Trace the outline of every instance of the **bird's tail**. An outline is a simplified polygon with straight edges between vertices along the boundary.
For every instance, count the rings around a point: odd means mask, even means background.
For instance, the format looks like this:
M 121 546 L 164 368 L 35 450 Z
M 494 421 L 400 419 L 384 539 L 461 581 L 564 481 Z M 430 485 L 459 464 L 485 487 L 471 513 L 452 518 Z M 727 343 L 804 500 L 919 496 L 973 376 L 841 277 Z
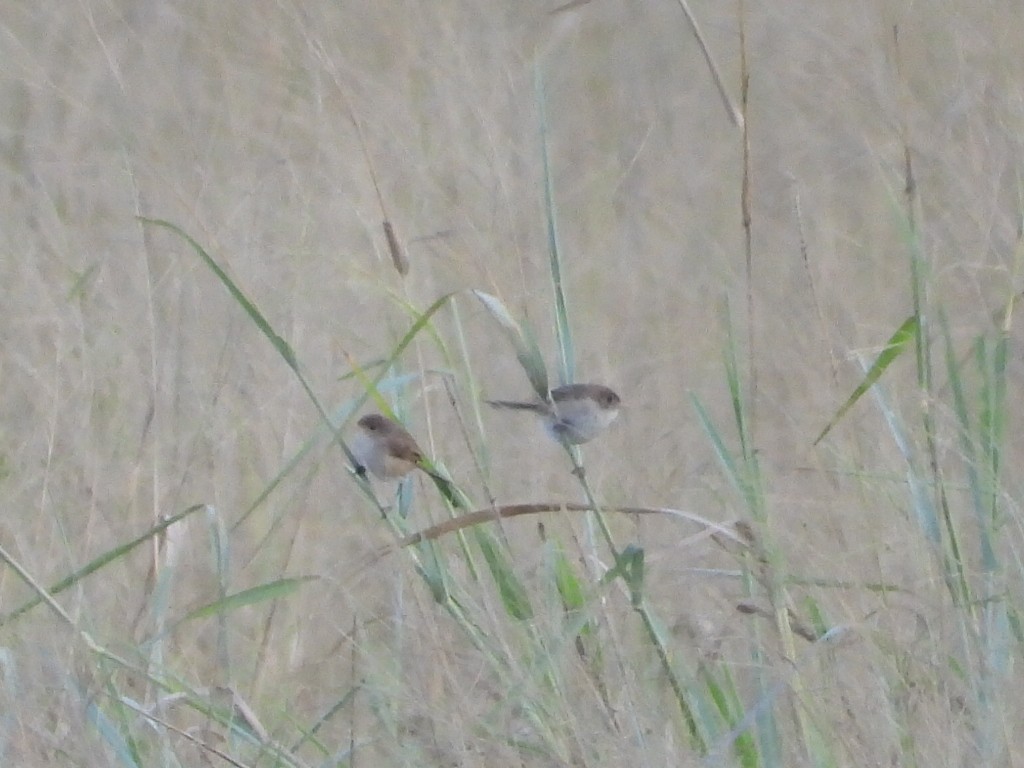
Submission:
M 542 411 L 542 405 L 534 403 L 514 401 L 496 400 L 484 400 L 487 404 L 497 408 L 515 410 L 523 410 L 537 412 Z

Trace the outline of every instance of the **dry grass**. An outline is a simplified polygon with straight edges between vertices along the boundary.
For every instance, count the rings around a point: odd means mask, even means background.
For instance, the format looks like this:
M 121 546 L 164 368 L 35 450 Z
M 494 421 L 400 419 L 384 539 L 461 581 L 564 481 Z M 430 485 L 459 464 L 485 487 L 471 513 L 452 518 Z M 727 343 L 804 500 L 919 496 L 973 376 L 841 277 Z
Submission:
M 1019 333 L 1006 307 L 1019 289 L 1024 17 L 1019 3 L 746 3 L 751 275 L 747 282 L 741 214 L 742 134 L 730 120 L 678 3 L 590 2 L 550 15 L 537 3 L 147 3 L 8 3 L 1 16 L 0 344 L 0 547 L 25 570 L 0 569 L 0 760 L 4 765 L 288 765 L 1015 765 L 1021 701 L 1021 466 Z M 527 515 L 437 538 L 433 550 L 393 547 L 396 537 L 444 521 L 449 512 L 430 484 L 418 480 L 407 520 L 392 509 L 388 526 L 354 481 L 294 372 L 185 240 L 136 216 L 173 221 L 219 263 L 290 347 L 310 389 L 331 415 L 352 407 L 418 315 L 448 291 L 460 291 L 412 341 L 380 388 L 475 506 L 586 500 L 567 456 L 530 422 L 480 410 L 480 398 L 526 395 L 530 385 L 499 324 L 467 290 L 486 290 L 536 333 L 552 374 L 557 371 L 536 74 L 542 75 L 551 182 L 578 379 L 608 381 L 627 401 L 623 418 L 585 451 L 587 482 L 601 505 L 671 507 L 739 527 L 737 544 L 674 516 L 605 514 L 619 567 L 592 517 L 575 513 Z M 812 443 L 913 308 L 916 284 L 932 360 L 916 361 L 913 344 L 883 373 L 881 398 L 863 397 L 816 448 Z M 736 4 L 692 4 L 734 103 L 739 103 L 740 55 Z M 97 567 L 43 604 L 11 616 L 38 592 L 90 563 Z M 195 504 L 204 505 L 127 553 L 116 548 Z M 411 268 L 396 273 L 381 222 L 391 222 Z M 529 600 L 532 619 L 515 619 L 515 595 L 497 590 L 494 576 Z M 916 187 L 906 195 L 905 146 L 910 148 Z M 939 538 L 929 540 L 928 508 L 935 510 Z

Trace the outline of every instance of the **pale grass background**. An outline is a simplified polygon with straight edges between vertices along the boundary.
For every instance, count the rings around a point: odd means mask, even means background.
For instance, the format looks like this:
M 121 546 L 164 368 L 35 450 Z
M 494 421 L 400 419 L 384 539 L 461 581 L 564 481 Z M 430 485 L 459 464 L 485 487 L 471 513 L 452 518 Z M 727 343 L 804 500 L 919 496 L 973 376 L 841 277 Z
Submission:
M 620 423 L 586 452 L 591 480 L 608 502 L 677 506 L 723 521 L 744 515 L 696 421 L 687 392 L 696 392 L 731 436 L 723 366 L 726 298 L 743 343 L 746 301 L 740 216 L 740 134 L 729 121 L 677 3 L 596 1 L 555 17 L 539 2 L 81 2 L 7 2 L 0 13 L 0 236 L 0 458 L 4 545 L 46 584 L 147 527 L 154 518 L 202 501 L 233 522 L 315 428 L 316 415 L 286 366 L 185 244 L 163 231 L 139 227 L 136 212 L 178 223 L 222 263 L 293 347 L 320 397 L 333 406 L 356 394 L 344 353 L 366 362 L 388 351 L 410 322 L 384 292 L 397 291 L 422 309 L 447 290 L 478 288 L 495 293 L 537 328 L 553 361 L 534 63 L 544 72 L 556 201 L 581 378 L 610 382 L 628 403 Z M 901 584 L 910 592 L 885 602 L 863 590 L 810 590 L 832 620 L 864 631 L 812 674 L 820 719 L 851 766 L 899 763 L 901 725 L 912 726 L 923 765 L 959 765 L 971 755 L 956 691 L 935 682 L 947 644 L 946 594 L 909 510 L 901 463 L 875 407 L 866 399 L 817 451 L 809 443 L 859 379 L 856 354 L 872 355 L 910 312 L 908 242 L 902 228 L 902 124 L 907 128 L 923 205 L 922 246 L 963 350 L 1012 291 L 1024 106 L 1024 7 L 1018 2 L 830 2 L 748 3 L 757 441 L 768 484 L 772 530 L 796 574 Z M 192 685 L 234 684 L 282 740 L 313 721 L 352 685 L 350 629 L 359 622 L 360 738 L 380 738 L 366 764 L 549 765 L 505 743 L 524 723 L 400 555 L 358 568 L 389 536 L 357 494 L 336 451 L 321 449 L 303 463 L 231 542 L 233 591 L 288 574 L 323 577 L 280 603 L 269 625 L 265 605 L 231 615 L 230 674 L 218 661 L 213 623 L 193 623 L 168 637 L 165 662 Z M 82 712 L 104 681 L 70 631 L 41 609 L 2 629 L 5 765 L 108 765 L 111 758 Z M 733 567 L 714 547 L 677 547 L 695 528 L 648 519 L 614 523 L 620 538 L 648 549 L 651 602 L 673 630 L 684 667 L 711 653 L 734 660 L 742 684 L 754 619 L 735 614 L 738 585 L 689 572 L 692 566 Z M 572 675 L 562 728 L 576 736 L 587 765 L 678 765 L 689 760 L 673 707 L 623 597 L 613 597 L 614 644 L 630 662 L 616 705 L 644 738 L 624 738 L 610 730 L 584 674 Z M 492 488 L 501 502 L 578 497 L 564 457 L 528 422 L 484 412 Z M 145 554 L 139 552 L 61 596 L 61 603 L 100 641 L 122 649 L 148 636 Z M 477 303 L 460 302 L 480 392 L 459 391 L 464 409 L 478 396 L 515 397 L 529 389 L 510 349 Z M 484 501 L 442 389 L 409 390 L 409 426 Z M 216 599 L 208 530 L 197 516 L 188 525 L 168 616 Z M 738 100 L 738 39 L 735 3 L 693 3 L 733 98 Z M 361 124 L 386 205 L 413 263 L 404 281 L 390 268 L 380 227 L 382 215 L 345 99 Z M 525 579 L 542 567 L 534 523 L 507 525 Z M 909 358 L 886 376 L 891 396 L 911 408 L 916 400 Z M 518 634 L 486 588 L 477 607 L 496 636 Z M 1 573 L 0 598 L 5 612 L 31 595 L 9 570 Z M 427 342 L 406 353 L 406 367 L 441 364 Z M 814 293 L 800 251 L 795 198 L 799 197 Z M 429 491 L 415 513 L 423 525 L 442 514 Z M 339 750 L 347 740 L 348 715 L 323 734 Z M 949 413 L 940 410 L 947 457 L 956 460 Z M 1020 466 L 1020 437 L 1011 432 L 1007 466 Z M 571 544 L 581 525 L 547 522 Z M 1010 401 L 1020 398 L 1020 364 L 1013 360 Z M 902 82 L 890 36 L 901 26 Z M 455 348 L 452 322 L 443 315 L 438 325 Z M 380 737 L 386 720 L 402 737 Z M 556 614 L 538 621 L 554 633 Z

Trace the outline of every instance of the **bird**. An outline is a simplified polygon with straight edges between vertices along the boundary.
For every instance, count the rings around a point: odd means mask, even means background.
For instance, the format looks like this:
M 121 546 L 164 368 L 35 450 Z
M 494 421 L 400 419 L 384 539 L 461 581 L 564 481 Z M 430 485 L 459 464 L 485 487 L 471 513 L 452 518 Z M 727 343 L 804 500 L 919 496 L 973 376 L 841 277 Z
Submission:
M 401 479 L 417 468 L 423 468 L 421 464 L 424 454 L 411 434 L 400 424 L 380 414 L 373 413 L 364 416 L 357 421 L 357 431 L 351 443 L 352 454 L 358 463 L 355 469 L 360 474 L 365 474 L 367 469 L 380 480 L 390 480 Z
M 540 416 L 547 433 L 556 441 L 576 445 L 588 442 L 602 433 L 617 418 L 621 404 L 620 396 L 606 385 L 592 384 L 570 384 L 551 389 L 549 401 L 539 400 L 528 402 L 497 400 L 485 400 L 489 405 L 502 409 L 529 411 Z

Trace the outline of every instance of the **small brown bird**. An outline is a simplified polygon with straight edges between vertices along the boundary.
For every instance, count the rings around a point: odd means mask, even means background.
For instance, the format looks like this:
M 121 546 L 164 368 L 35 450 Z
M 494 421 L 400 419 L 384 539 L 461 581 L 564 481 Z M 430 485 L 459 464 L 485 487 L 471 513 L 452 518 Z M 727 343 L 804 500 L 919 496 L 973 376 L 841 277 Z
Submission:
M 359 419 L 356 434 L 350 445 L 353 454 L 359 464 L 355 469 L 362 474 L 368 469 L 377 479 L 390 480 L 402 478 L 420 465 L 424 455 L 415 440 L 407 430 L 399 424 L 380 414 L 368 414 Z
M 524 402 L 497 400 L 486 400 L 488 404 L 498 408 L 531 411 L 541 417 L 547 433 L 558 442 L 564 441 L 570 444 L 581 444 L 592 440 L 604 431 L 617 417 L 621 403 L 620 397 L 608 387 L 597 384 L 570 384 L 553 389 L 550 393 L 550 402 L 540 401 Z

